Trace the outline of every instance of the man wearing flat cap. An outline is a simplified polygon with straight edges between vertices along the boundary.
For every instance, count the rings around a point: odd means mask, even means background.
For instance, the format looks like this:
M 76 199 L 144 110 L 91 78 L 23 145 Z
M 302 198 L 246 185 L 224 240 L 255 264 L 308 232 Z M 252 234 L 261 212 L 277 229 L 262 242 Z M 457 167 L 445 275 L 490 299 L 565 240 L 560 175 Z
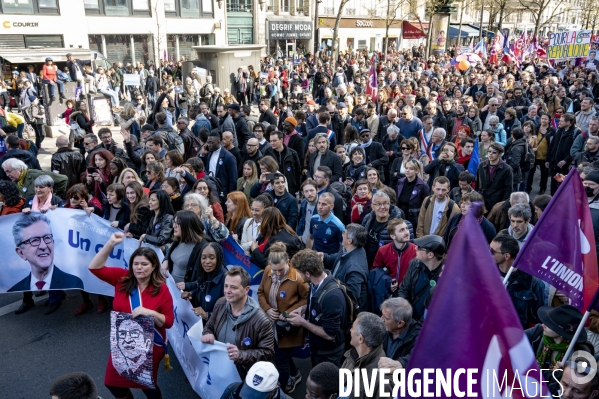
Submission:
M 414 240 L 414 243 L 417 247 L 416 258 L 411 261 L 405 276 L 398 289 L 397 295 L 407 300 L 413 306 L 413 318 L 415 321 L 423 318 L 425 310 L 425 301 L 429 294 L 430 289 L 436 285 L 444 263 L 444 259 L 447 249 L 444 241 L 442 237 L 435 235 L 427 235 Z

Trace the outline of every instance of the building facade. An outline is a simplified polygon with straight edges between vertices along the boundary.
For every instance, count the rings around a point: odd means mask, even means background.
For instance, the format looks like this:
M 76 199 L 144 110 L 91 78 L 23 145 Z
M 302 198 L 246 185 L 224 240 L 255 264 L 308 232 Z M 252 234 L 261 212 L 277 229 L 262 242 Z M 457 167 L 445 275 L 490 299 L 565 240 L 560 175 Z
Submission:
M 225 12 L 223 0 L 4 0 L 0 0 L 0 16 L 2 23 L 0 30 L 0 48 L 35 48 L 36 46 L 62 48 L 87 48 L 103 54 L 111 62 L 117 61 L 127 63 L 155 61 L 159 59 L 178 60 L 182 58 L 194 60 L 196 56 L 193 46 L 213 44 L 220 45 L 226 44 L 224 24 Z

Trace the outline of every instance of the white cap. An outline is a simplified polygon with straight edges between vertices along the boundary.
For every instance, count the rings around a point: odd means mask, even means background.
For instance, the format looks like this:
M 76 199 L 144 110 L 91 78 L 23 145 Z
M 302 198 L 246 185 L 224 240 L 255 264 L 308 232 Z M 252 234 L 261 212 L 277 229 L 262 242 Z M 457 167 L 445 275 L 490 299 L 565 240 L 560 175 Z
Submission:
M 266 399 L 277 387 L 279 374 L 273 363 L 261 361 L 254 364 L 249 370 L 239 395 L 242 399 Z

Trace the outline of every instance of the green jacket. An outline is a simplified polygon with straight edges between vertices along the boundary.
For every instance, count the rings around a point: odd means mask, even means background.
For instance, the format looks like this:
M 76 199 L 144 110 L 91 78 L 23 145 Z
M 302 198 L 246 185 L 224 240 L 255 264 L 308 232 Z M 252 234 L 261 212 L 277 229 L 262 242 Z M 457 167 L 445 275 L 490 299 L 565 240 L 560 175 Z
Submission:
M 33 169 L 28 169 L 24 180 L 23 189 L 21 189 L 21 195 L 24 199 L 35 195 L 35 186 L 34 182 L 36 178 L 43 175 L 47 175 L 51 177 L 54 182 L 54 188 L 53 193 L 59 197 L 63 199 L 66 197 L 67 186 L 68 180 L 67 176 L 57 174 L 50 172 Z

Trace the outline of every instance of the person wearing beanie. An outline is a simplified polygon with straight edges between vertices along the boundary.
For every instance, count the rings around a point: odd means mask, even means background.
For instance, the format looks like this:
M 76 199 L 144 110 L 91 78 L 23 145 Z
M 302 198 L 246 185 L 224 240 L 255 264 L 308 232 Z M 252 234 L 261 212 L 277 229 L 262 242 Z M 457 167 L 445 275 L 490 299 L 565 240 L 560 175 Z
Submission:
M 295 130 L 297 126 L 297 121 L 294 117 L 290 116 L 285 119 L 282 124 L 284 136 L 283 143 L 290 148 L 296 151 L 300 160 L 304 160 L 304 141 L 300 134 Z
M 599 256 L 599 170 L 593 170 L 587 174 L 584 178 L 583 183 L 587 197 L 589 205 L 595 238 L 595 244 L 597 253 Z

